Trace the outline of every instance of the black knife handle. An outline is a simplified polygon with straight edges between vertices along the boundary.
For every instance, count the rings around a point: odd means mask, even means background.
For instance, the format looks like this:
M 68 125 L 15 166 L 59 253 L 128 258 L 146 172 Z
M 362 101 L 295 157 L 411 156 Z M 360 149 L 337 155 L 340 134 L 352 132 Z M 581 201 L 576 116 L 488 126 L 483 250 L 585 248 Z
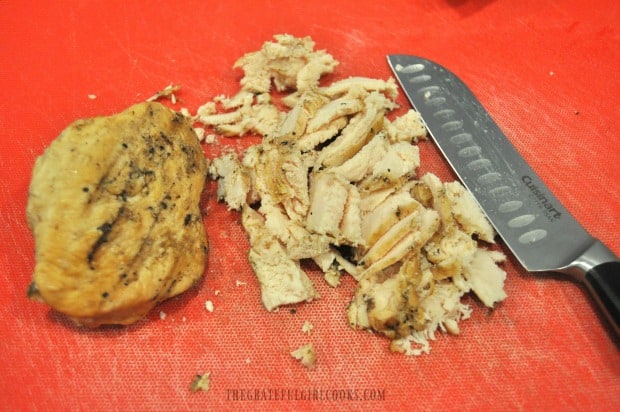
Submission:
M 571 264 L 558 270 L 558 271 L 572 276 L 575 280 L 584 284 L 587 288 L 602 313 L 607 319 L 617 338 L 616 342 L 620 345 L 620 259 L 605 245 L 599 239 L 592 239 L 592 241 L 582 254 L 575 259 Z
M 611 324 L 616 333 L 620 336 L 620 262 L 613 261 L 600 264 L 587 271 L 584 280 L 584 282 L 592 294 L 603 313 Z

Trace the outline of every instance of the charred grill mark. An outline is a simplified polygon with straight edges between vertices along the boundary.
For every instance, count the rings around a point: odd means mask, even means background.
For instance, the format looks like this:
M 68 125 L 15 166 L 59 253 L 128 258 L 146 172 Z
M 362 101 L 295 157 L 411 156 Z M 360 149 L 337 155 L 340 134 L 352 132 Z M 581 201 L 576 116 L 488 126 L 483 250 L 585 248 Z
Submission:
M 128 264 L 128 268 L 133 269 L 131 272 L 133 276 L 129 277 L 126 271 L 122 272 L 119 277 L 120 282 L 126 286 L 138 280 L 139 276 L 136 268 L 140 268 L 145 257 L 148 253 L 146 249 L 151 246 L 153 242 L 151 234 L 159 220 L 159 216 L 162 211 L 163 210 L 150 206 L 146 210 L 150 212 L 153 218 L 153 221 L 149 227 L 146 234 L 142 237 L 139 249 Z
M 87 204 L 97 203 L 102 198 L 109 194 L 116 196 L 120 194 L 115 192 L 115 187 L 119 179 L 123 177 L 115 166 L 126 158 L 126 154 L 122 153 L 113 152 L 110 159 L 104 163 L 96 162 L 95 165 L 99 173 L 99 178 L 96 183 L 90 185 L 90 187 L 83 187 L 82 189 L 84 193 L 88 193 L 89 197 L 88 196 Z
M 97 183 L 96 184 L 95 189 L 93 192 L 92 196 L 89 198 L 88 203 L 90 203 L 97 200 L 99 195 L 104 191 L 105 186 L 108 185 L 116 179 L 114 178 L 110 180 L 109 177 L 110 173 L 110 169 L 108 168 L 101 176 Z
M 173 146 L 173 143 L 171 139 L 162 131 L 160 131 L 160 138 L 169 146 Z
M 130 166 L 131 170 L 129 173 L 128 180 L 130 180 L 126 182 L 126 187 L 131 185 L 130 181 L 140 179 L 138 178 L 143 178 L 144 182 L 143 188 L 147 186 L 156 179 L 156 175 L 155 171 L 147 168 L 143 168 L 138 166 L 133 163 L 135 162 L 130 162 Z
M 175 278 L 175 279 L 172 280 L 166 290 L 165 295 L 168 296 L 171 294 L 172 290 L 177 282 L 179 280 Z M 182 274 L 181 276 L 183 276 Z
M 97 228 L 97 230 L 101 231 L 101 235 L 99 237 L 95 242 L 88 253 L 87 257 L 89 264 L 90 269 L 95 270 L 93 263 L 94 257 L 96 253 L 103 244 L 107 242 L 108 235 L 111 230 L 114 224 L 107 222 Z
M 95 256 L 98 250 L 107 242 L 110 233 L 114 227 L 121 219 L 126 214 L 126 210 L 125 205 L 118 210 L 117 214 L 111 222 L 105 222 L 96 229 L 102 233 L 100 235 L 91 247 L 87 255 L 90 270 L 94 270 L 94 262 Z

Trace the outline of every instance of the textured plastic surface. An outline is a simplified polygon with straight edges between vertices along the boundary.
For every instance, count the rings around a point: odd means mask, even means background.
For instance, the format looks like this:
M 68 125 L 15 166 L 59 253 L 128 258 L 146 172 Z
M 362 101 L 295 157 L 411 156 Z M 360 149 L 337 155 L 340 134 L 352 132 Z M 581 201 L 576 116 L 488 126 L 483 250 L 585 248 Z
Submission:
M 620 410 L 620 354 L 611 334 L 602 326 L 586 290 L 559 276 L 531 276 L 513 260 L 506 262 L 508 299 L 491 313 L 472 297 L 473 317 L 462 323 L 460 337 L 439 336 L 428 355 L 412 359 L 389 353 L 386 339 L 348 328 L 344 312 L 355 285 L 348 277 L 338 289 L 331 289 L 316 275 L 312 275 L 322 299 L 269 314 L 262 310 L 258 288 L 246 259 L 247 241 L 236 214 L 215 200 L 215 185 L 209 184 L 202 203 L 212 247 L 205 279 L 197 288 L 160 306 L 147 319 L 131 327 L 88 331 L 77 329 L 43 305 L 25 299 L 34 261 L 34 244 L 25 222 L 25 206 L 33 160 L 74 119 L 117 112 L 174 82 L 182 85 L 175 108 L 195 108 L 219 94 L 235 94 L 241 74 L 231 66 L 244 52 L 255 51 L 276 32 L 312 36 L 319 49 L 327 49 L 341 63 L 326 81 L 357 75 L 388 78 L 391 74 L 384 55 L 398 52 L 426 56 L 451 69 L 467 83 L 530 164 L 578 221 L 615 252 L 620 254 L 620 209 L 618 135 L 620 80 L 616 73 L 620 60 L 620 5 L 611 0 L 577 1 L 391 1 L 325 2 L 311 0 L 258 2 L 143 1 L 43 2 L 0 1 L 0 165 L 0 410 L 281 410 L 298 409 L 483 410 Z M 432 142 L 422 142 L 422 172 L 431 170 L 446 180 L 455 179 Z M 317 351 L 317 367 L 309 372 L 288 353 L 311 340 Z M 256 141 L 252 137 L 205 145 L 206 156 L 216 156 L 226 145 L 239 150 Z M 192 393 L 188 388 L 196 373 L 211 372 L 210 392 Z M 300 330 L 306 319 L 315 326 L 309 337 Z M 214 312 L 205 311 L 205 300 L 213 301 Z M 399 101 L 406 108 L 409 104 L 403 94 Z

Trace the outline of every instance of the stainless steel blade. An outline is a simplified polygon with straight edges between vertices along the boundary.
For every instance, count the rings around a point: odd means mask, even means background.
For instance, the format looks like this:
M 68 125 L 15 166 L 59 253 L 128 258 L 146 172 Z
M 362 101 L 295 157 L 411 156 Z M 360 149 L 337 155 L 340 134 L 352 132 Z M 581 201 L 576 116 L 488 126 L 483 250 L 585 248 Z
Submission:
M 431 136 L 459 177 L 472 194 L 507 245 L 525 268 L 530 271 L 557 271 L 566 273 L 585 283 L 618 333 L 620 320 L 620 260 L 605 246 L 589 234 L 562 205 L 517 151 L 466 85 L 447 69 L 427 59 L 408 55 L 389 55 L 388 62 L 411 103 L 420 114 Z
M 432 137 L 465 186 L 470 190 L 500 235 L 525 268 L 531 271 L 551 270 L 567 266 L 593 243 L 593 239 L 560 203 L 511 144 L 487 112 L 464 84 L 450 72 L 438 65 L 418 57 L 396 55 L 389 57 L 389 61 L 411 103 L 421 115 Z

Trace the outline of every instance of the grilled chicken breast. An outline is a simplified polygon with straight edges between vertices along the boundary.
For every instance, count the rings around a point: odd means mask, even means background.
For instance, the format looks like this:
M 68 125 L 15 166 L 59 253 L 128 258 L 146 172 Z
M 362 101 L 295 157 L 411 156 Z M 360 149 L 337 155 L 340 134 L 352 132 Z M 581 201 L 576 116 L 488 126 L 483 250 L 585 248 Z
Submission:
M 207 163 L 189 120 L 160 104 L 152 102 L 134 105 L 118 115 L 76 121 L 65 130 L 35 162 L 27 207 L 28 224 L 34 235 L 36 265 L 28 294 L 33 299 L 42 301 L 82 325 L 93 327 L 103 324 L 130 324 L 145 316 L 157 303 L 183 292 L 196 283 L 204 273 L 208 243 L 199 205 L 206 175 Z

